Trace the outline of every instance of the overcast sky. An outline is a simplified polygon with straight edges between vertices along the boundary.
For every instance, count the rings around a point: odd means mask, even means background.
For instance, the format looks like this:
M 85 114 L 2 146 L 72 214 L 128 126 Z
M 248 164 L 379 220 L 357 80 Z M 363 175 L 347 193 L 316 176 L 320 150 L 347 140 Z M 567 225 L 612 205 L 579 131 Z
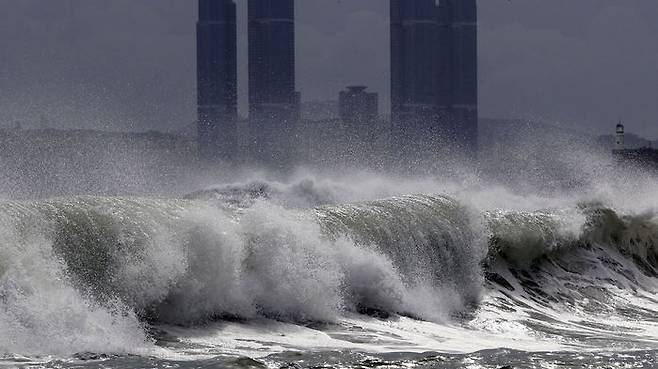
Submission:
M 0 0 L 0 125 L 20 120 L 32 126 L 84 127 L 114 130 L 171 130 L 191 124 L 195 118 L 195 38 L 196 0 Z M 658 140 L 658 0 L 480 0 L 480 117 L 532 118 L 592 133 L 611 133 L 618 119 L 623 119 L 629 130 Z M 298 88 L 306 101 L 335 99 L 339 90 L 347 84 L 364 84 L 380 94 L 382 109 L 389 108 L 388 0 L 297 0 L 297 60 Z M 246 0 L 237 0 L 239 8 L 240 76 L 246 76 Z M 241 107 L 245 111 L 246 83 L 241 84 Z

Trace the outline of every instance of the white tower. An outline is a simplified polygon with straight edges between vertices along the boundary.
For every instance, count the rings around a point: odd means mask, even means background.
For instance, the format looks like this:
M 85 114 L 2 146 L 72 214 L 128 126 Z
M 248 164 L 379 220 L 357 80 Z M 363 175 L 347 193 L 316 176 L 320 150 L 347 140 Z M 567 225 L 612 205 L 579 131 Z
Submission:
M 615 150 L 618 151 L 622 151 L 625 149 L 624 134 L 624 126 L 620 121 L 616 127 L 616 131 Z

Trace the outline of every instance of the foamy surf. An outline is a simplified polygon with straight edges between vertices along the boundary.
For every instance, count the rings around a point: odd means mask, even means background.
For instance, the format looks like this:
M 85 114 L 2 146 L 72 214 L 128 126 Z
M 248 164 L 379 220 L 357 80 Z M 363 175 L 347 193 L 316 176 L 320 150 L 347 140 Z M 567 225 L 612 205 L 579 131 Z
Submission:
M 479 195 L 399 195 L 380 200 L 345 202 L 331 190 L 318 191 L 310 182 L 288 186 L 256 184 L 224 187 L 191 195 L 185 200 L 80 197 L 38 201 L 6 201 L 0 204 L 0 329 L 0 349 L 9 365 L 72 365 L 108 361 L 119 366 L 217 362 L 223 365 L 279 367 L 289 361 L 343 366 L 366 362 L 408 366 L 477 364 L 509 358 L 537 357 L 550 363 L 552 353 L 584 353 L 588 364 L 604 359 L 603 351 L 650 356 L 658 347 L 657 254 L 658 222 L 650 205 L 636 212 L 586 201 L 532 210 L 528 204 L 522 209 L 482 206 Z

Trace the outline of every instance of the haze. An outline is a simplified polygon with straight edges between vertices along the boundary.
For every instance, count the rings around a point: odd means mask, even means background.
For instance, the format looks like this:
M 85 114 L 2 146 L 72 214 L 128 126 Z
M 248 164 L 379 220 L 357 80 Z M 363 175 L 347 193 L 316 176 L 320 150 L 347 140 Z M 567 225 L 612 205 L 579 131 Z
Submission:
M 196 120 L 195 89 L 195 41 L 196 2 L 187 0 L 0 0 L 0 126 L 18 122 L 30 127 L 89 128 L 126 131 L 181 131 Z M 595 134 L 611 133 L 617 120 L 622 119 L 629 130 L 651 139 L 658 138 L 658 26 L 658 2 L 646 0 L 522 0 L 483 0 L 479 2 L 480 30 L 480 117 L 485 118 L 529 118 Z M 304 0 L 297 2 L 297 81 L 304 100 L 335 100 L 340 89 L 349 84 L 364 84 L 380 94 L 382 114 L 387 114 L 389 107 L 388 2 L 383 0 Z M 246 79 L 246 1 L 237 0 L 241 20 L 239 36 L 241 79 Z M 240 90 L 242 114 L 246 112 L 246 90 Z

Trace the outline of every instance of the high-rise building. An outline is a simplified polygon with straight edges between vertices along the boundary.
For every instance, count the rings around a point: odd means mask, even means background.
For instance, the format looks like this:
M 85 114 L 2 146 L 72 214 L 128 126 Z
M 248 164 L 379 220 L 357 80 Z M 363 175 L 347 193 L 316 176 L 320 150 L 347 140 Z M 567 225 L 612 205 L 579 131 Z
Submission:
M 444 148 L 459 149 L 471 154 L 475 151 L 477 138 L 477 53 L 476 0 L 391 0 L 391 88 L 393 135 L 400 144 L 404 155 L 424 155 Z
M 290 160 L 294 130 L 299 117 L 300 94 L 295 90 L 295 35 L 294 0 L 249 0 L 248 7 L 249 69 L 249 105 L 252 145 L 252 151 L 257 161 L 282 163 Z
M 477 9 L 476 0 L 453 0 L 445 2 L 450 6 L 451 21 L 452 57 L 451 76 L 452 74 L 451 115 L 456 127 L 457 139 L 465 150 L 474 152 L 477 148 L 478 116 L 478 61 L 477 38 Z
M 396 121 L 406 121 L 412 118 L 423 116 L 432 117 L 439 113 L 441 107 L 439 103 L 441 90 L 439 74 L 440 58 L 438 51 L 446 47 L 439 45 L 439 30 L 440 26 L 439 11 L 435 0 L 391 0 L 391 52 L 392 112 Z
M 372 129 L 378 117 L 378 93 L 371 93 L 366 91 L 367 86 L 348 86 L 347 90 L 339 92 L 339 104 L 340 118 L 347 129 L 349 134 L 355 136 L 362 136 L 368 133 L 368 129 Z
M 199 0 L 199 17 L 197 25 L 197 83 L 198 117 L 198 137 L 199 153 L 202 160 L 232 160 L 236 158 L 238 149 L 237 112 L 237 69 L 236 24 L 236 6 L 232 0 Z

